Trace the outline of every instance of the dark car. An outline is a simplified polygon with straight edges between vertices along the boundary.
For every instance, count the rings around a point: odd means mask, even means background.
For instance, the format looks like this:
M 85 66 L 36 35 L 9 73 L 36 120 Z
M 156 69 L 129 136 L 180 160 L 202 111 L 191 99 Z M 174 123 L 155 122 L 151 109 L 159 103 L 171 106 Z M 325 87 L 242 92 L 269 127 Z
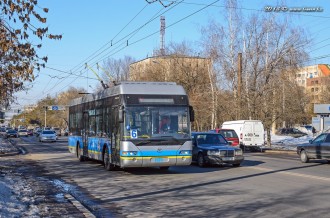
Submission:
M 310 159 L 324 159 L 328 160 L 329 163 L 330 159 L 330 133 L 322 133 L 314 139 L 309 141 L 310 142 L 305 144 L 299 145 L 297 147 L 297 154 L 300 156 L 301 162 L 305 163 L 309 162 Z
M 10 129 L 6 131 L 6 138 L 14 137 L 17 138 L 18 136 L 18 134 L 16 130 Z
M 197 163 L 201 168 L 208 164 L 222 164 L 224 163 L 231 164 L 235 167 L 238 167 L 244 159 L 243 152 L 240 148 L 230 146 L 226 139 L 220 134 L 216 133 L 212 133 L 208 132 L 209 133 L 193 133 L 192 136 L 193 144 L 192 161 Z
M 291 136 L 295 138 L 302 137 L 302 136 L 306 136 L 308 134 L 306 133 L 305 133 L 295 128 L 282 128 L 277 131 L 277 135 L 280 135 Z

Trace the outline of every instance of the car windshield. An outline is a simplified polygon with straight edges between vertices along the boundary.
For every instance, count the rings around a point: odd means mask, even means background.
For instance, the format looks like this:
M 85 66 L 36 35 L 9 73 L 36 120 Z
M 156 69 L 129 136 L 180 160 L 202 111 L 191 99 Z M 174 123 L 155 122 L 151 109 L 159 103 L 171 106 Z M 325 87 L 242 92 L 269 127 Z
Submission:
M 218 134 L 200 134 L 196 135 L 196 140 L 198 145 L 206 145 L 223 144 L 227 144 L 227 142 L 222 135 Z
M 54 134 L 54 132 L 52 131 L 43 131 L 42 134 Z
M 19 130 L 19 132 L 27 132 L 27 130 Z

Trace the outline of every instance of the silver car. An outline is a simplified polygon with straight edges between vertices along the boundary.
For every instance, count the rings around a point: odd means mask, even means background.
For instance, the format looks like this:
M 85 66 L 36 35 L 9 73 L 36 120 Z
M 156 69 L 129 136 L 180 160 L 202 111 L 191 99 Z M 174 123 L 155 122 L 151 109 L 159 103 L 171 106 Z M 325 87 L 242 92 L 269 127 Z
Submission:
M 43 130 L 39 135 L 39 141 L 42 142 L 48 141 L 55 142 L 56 142 L 56 133 L 54 131 L 50 130 Z

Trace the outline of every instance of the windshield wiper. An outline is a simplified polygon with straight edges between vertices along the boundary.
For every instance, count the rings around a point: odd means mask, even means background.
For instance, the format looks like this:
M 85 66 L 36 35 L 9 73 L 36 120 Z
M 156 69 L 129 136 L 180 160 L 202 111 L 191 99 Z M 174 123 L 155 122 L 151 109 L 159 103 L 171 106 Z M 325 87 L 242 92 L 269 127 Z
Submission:
M 152 142 L 149 140 L 145 141 L 141 141 L 136 143 L 136 145 L 144 145 L 149 144 Z

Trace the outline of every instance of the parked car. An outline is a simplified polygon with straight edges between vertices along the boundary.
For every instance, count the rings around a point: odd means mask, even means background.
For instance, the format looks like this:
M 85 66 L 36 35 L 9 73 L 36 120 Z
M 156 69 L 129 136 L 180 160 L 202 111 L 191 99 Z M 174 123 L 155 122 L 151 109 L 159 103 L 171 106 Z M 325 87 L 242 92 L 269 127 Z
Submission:
M 221 129 L 234 129 L 236 133 L 239 137 L 239 142 L 240 146 L 242 149 L 246 149 L 258 151 L 261 151 L 261 146 L 264 146 L 265 142 L 265 134 L 264 127 L 262 121 L 258 120 L 237 120 L 233 121 L 226 121 L 222 123 Z
M 39 137 L 39 141 L 42 142 L 48 141 L 55 142 L 56 142 L 57 138 L 56 133 L 54 131 L 50 130 L 44 130 L 40 133 Z
M 305 144 L 299 145 L 297 147 L 297 153 L 300 157 L 301 162 L 305 163 L 309 162 L 310 159 L 327 159 L 329 163 L 330 161 L 330 133 L 322 133 L 314 139 L 309 141 L 310 142 Z
M 5 137 L 8 138 L 12 137 L 17 138 L 18 136 L 18 134 L 16 130 L 12 129 L 8 129 L 6 132 L 6 133 Z
M 239 146 L 239 138 L 235 131 L 236 130 L 230 129 L 221 129 L 217 132 L 219 133 L 223 136 L 224 136 L 226 140 L 230 143 L 231 146 Z
M 209 164 L 222 164 L 224 163 L 231 164 L 235 167 L 239 167 L 244 159 L 243 152 L 241 148 L 230 146 L 226 139 L 220 134 L 207 132 L 209 133 L 193 133 L 192 136 L 193 144 L 192 161 L 197 162 L 198 166 L 203 167 Z
M 301 131 L 295 128 L 282 128 L 278 130 L 276 134 L 279 135 L 291 136 L 295 138 L 296 138 L 308 135 L 308 134 Z
M 18 132 L 18 136 L 21 137 L 23 136 L 28 137 L 28 131 L 25 129 L 19 129 Z

